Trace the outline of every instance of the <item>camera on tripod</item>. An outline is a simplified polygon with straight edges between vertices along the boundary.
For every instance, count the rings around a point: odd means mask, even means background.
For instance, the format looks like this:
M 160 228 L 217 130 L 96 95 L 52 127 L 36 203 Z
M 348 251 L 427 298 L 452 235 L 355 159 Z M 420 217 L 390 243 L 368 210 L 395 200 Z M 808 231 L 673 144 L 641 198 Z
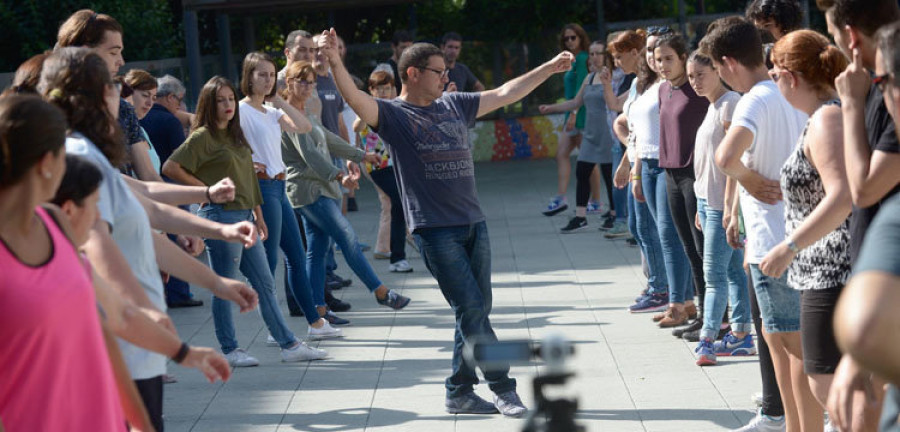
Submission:
M 575 424 L 575 416 L 578 404 L 576 399 L 548 399 L 543 392 L 547 386 L 563 386 L 574 374 L 566 370 L 566 360 L 574 354 L 574 346 L 560 334 L 550 334 L 538 344 L 530 340 L 510 341 L 477 341 L 467 344 L 464 353 L 465 360 L 471 365 L 479 367 L 484 371 L 508 368 L 511 363 L 527 363 L 538 359 L 543 360 L 545 367 L 544 372 L 533 378 L 532 384 L 536 406 L 529 414 L 522 432 L 578 432 L 585 431 L 585 427 Z

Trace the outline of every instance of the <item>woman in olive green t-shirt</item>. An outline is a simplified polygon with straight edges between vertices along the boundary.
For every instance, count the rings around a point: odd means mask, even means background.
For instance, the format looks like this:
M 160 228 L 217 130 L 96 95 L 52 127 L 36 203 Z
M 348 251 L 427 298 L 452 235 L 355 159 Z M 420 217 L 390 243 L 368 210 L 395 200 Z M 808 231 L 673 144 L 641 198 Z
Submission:
M 195 185 L 209 185 L 229 176 L 235 183 L 235 201 L 223 205 L 213 204 L 201 207 L 200 216 L 214 221 L 229 223 L 246 220 L 254 220 L 264 241 L 267 233 L 261 210 L 262 197 L 251 157 L 251 150 L 240 127 L 234 87 L 226 78 L 214 77 L 201 90 L 193 131 L 186 141 L 176 150 L 163 166 L 163 174 L 180 183 Z M 240 245 L 207 238 L 206 243 L 211 267 L 219 275 L 233 277 L 239 268 L 259 295 L 260 311 L 269 331 L 281 348 L 282 361 L 298 361 L 326 357 L 325 351 L 311 348 L 298 341 L 287 326 L 274 294 L 274 281 L 261 241 L 246 250 Z M 214 296 L 212 309 L 217 338 L 230 364 L 235 367 L 257 366 L 259 361 L 239 348 L 235 335 L 230 304 Z

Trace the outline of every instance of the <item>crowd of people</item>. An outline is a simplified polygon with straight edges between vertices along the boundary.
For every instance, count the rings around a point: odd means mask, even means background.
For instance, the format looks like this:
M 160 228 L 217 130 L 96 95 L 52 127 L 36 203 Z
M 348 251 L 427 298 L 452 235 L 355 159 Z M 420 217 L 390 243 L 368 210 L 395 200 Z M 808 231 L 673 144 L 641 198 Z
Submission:
M 23 62 L 0 101 L 0 255 L 5 277 L 0 284 L 0 361 L 0 430 L 163 430 L 163 393 L 167 359 L 202 372 L 211 381 L 229 379 L 232 367 L 254 367 L 260 362 L 238 343 L 232 313 L 258 309 L 283 362 L 319 360 L 329 355 L 305 342 L 343 336 L 348 319 L 336 315 L 352 308 L 331 293 L 350 283 L 336 274 L 336 249 L 378 304 L 399 311 L 412 301 L 380 280 L 345 212 L 356 209 L 354 192 L 365 176 L 375 184 L 382 210 L 373 258 L 389 260 L 390 272 L 412 272 L 405 248 L 416 247 L 456 318 L 451 373 L 445 382 L 447 412 L 521 416 L 527 412 L 506 366 L 481 370 L 494 396 L 491 402 L 476 395 L 477 367 L 462 360 L 465 346 L 471 340 L 498 340 L 491 324 L 491 253 L 487 225 L 477 196 L 469 130 L 477 118 L 523 98 L 553 75 L 564 73 L 565 102 L 539 106 L 542 114 L 567 113 L 558 148 L 558 193 L 543 213 L 549 217 L 565 211 L 572 150 L 577 147 L 575 213 L 561 233 L 585 230 L 590 215 L 599 215 L 606 238 L 625 238 L 639 248 L 648 282 L 628 311 L 651 314 L 657 325 L 695 343 L 697 366 L 716 366 L 718 357 L 759 355 L 762 390 L 758 415 L 740 431 L 898 430 L 900 353 L 890 341 L 897 326 L 900 218 L 900 148 L 895 131 L 900 122 L 900 8 L 895 0 L 818 0 L 832 38 L 800 26 L 798 0 L 753 0 L 745 14 L 713 21 L 696 48 L 669 27 L 626 30 L 592 43 L 582 26 L 567 23 L 560 34 L 561 54 L 491 91 L 459 59 L 463 36 L 449 31 L 437 47 L 400 30 L 392 41 L 392 55 L 363 81 L 347 71 L 344 43 L 333 29 L 315 35 L 299 29 L 286 35 L 284 69 L 267 53 L 251 52 L 244 59 L 239 84 L 217 75 L 203 85 L 193 113 L 184 105 L 185 86 L 176 78 L 133 69 L 121 76 L 124 28 L 111 16 L 89 10 L 76 11 L 60 26 L 55 48 Z M 190 291 L 190 285 L 210 290 L 218 351 L 181 342 L 166 309 L 203 305 Z M 278 304 L 275 271 L 283 255 L 288 315 L 306 318 L 305 335 L 298 335 Z M 208 266 L 195 258 L 206 250 Z

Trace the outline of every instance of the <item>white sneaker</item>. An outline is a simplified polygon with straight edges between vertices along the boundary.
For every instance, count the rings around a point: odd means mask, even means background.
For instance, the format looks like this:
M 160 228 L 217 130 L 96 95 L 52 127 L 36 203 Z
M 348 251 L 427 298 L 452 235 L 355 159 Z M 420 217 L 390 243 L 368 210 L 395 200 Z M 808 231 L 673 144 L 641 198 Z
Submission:
M 266 344 L 267 346 L 271 346 L 275 347 L 280 345 L 279 344 L 270 333 L 267 337 Z
M 334 338 L 339 338 L 344 336 L 342 330 L 337 328 L 332 327 L 326 320 L 323 326 L 319 328 L 308 327 L 307 339 L 312 340 L 318 340 Z
M 239 348 L 225 355 L 225 357 L 229 364 L 233 367 L 253 367 L 259 365 L 259 361 L 254 357 L 249 355 L 245 350 Z
M 786 427 L 784 418 L 774 419 L 764 415 L 759 410 L 756 416 L 746 425 L 738 429 L 734 430 L 730 432 L 784 432 Z
M 390 264 L 389 268 L 390 272 L 408 273 L 413 271 L 413 269 L 410 265 L 406 259 L 399 261 L 395 263 Z
M 291 348 L 281 350 L 282 362 L 295 362 L 324 359 L 328 356 L 326 351 L 310 347 L 303 342 L 298 342 L 298 344 Z

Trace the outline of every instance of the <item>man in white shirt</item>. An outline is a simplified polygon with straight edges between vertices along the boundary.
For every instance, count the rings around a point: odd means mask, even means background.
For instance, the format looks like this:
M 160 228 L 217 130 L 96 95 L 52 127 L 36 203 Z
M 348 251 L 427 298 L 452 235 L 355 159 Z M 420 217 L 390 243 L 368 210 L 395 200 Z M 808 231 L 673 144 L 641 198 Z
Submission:
M 806 122 L 806 116 L 793 108 L 781 94 L 776 85 L 770 78 L 764 62 L 762 45 L 758 31 L 752 23 L 741 17 L 729 17 L 714 21 L 700 47 L 710 55 L 721 78 L 734 89 L 745 94 L 736 106 L 731 126 L 716 153 L 716 162 L 723 172 L 741 184 L 739 202 L 746 229 L 746 255 L 763 322 L 763 335 L 769 344 L 778 384 L 784 402 L 786 430 L 800 430 L 801 425 L 817 415 L 821 425 L 822 409 L 811 393 L 807 379 L 802 375 L 803 365 L 800 331 L 800 294 L 786 283 L 786 274 L 777 279 L 763 274 L 759 266 L 764 256 L 773 248 L 783 242 L 796 248 L 785 233 L 784 208 L 779 180 L 781 168 L 794 148 Z M 733 210 L 729 231 L 736 234 L 738 221 L 737 212 Z

